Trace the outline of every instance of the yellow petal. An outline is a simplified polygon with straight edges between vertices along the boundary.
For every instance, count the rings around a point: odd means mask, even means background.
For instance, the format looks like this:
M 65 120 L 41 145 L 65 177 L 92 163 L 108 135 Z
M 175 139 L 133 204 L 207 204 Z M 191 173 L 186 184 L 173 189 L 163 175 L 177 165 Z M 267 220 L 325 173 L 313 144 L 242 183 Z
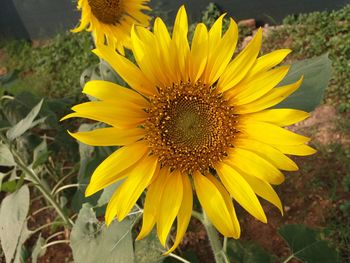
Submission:
M 261 97 L 267 93 L 277 85 L 287 74 L 290 67 L 288 66 L 283 66 L 278 68 L 265 72 L 260 73 L 254 78 L 249 81 L 244 80 L 232 89 L 228 91 L 228 96 L 232 97 L 231 100 L 234 106 L 246 104 L 255 100 Z
M 128 176 L 126 180 L 118 187 L 107 206 L 106 211 L 105 219 L 108 226 L 112 221 L 115 216 L 117 215 L 118 221 L 122 221 L 128 214 L 133 207 L 140 196 L 144 190 L 149 184 L 153 177 L 158 174 L 159 168 L 158 161 L 156 157 L 150 156 L 152 157 L 146 157 L 136 165 L 128 172 Z
M 217 87 L 221 92 L 223 92 L 233 87 L 242 80 L 254 64 L 259 53 L 261 45 L 262 39 L 262 31 L 260 27 L 252 40 L 250 42 L 240 53 L 227 67 L 220 78 L 218 82 Z
M 300 156 L 304 156 L 311 155 L 317 152 L 316 151 L 316 150 L 309 146 L 305 144 L 295 145 L 289 145 L 273 144 L 272 146 L 276 148 L 282 152 L 286 154 L 288 154 Z
M 125 127 L 136 126 L 145 121 L 148 116 L 146 112 L 142 110 L 139 106 L 133 104 L 126 101 L 124 102 L 117 103 L 109 101 L 95 101 L 91 102 L 86 102 L 72 107 L 72 109 L 75 113 L 68 114 L 60 120 L 63 120 L 74 117 L 78 117 L 87 118 L 98 121 L 106 123 L 113 126 L 127 126 Z
M 253 176 L 251 176 L 240 171 L 241 174 L 248 183 L 255 193 L 261 197 L 277 207 L 280 211 L 283 216 L 283 209 L 281 201 L 277 194 L 269 183 L 265 182 L 265 181 Z
M 68 132 L 71 136 L 87 145 L 98 146 L 120 146 L 129 144 L 133 143 L 142 138 L 145 134 L 145 130 L 140 128 L 133 128 L 128 130 L 117 128 L 111 127 L 113 128 L 102 128 L 91 131 L 74 133 Z
M 126 58 L 118 54 L 112 49 L 105 46 L 99 45 L 93 52 L 101 58 L 109 63 L 118 74 L 135 90 L 145 95 L 152 95 L 156 93 L 155 87 L 153 85 L 150 81 L 139 68 Z
M 152 82 L 153 86 L 162 87 L 167 85 L 167 79 L 164 73 L 164 69 L 160 68 L 158 63 L 154 63 L 154 61 L 161 61 L 159 52 L 158 48 L 158 44 L 154 35 L 148 30 L 146 28 L 140 27 L 137 28 L 137 34 L 134 26 L 131 32 L 132 50 L 136 61 L 138 65 L 142 71 L 148 78 Z
M 149 106 L 149 104 L 146 99 L 134 91 L 111 82 L 99 80 L 94 80 L 87 82 L 83 90 L 83 93 L 87 94 L 101 100 L 110 101 L 114 101 L 118 102 L 123 101 L 128 101 L 145 108 Z
M 203 23 L 199 23 L 196 27 L 192 41 L 190 60 L 190 78 L 193 83 L 197 82 L 197 81 L 201 76 L 203 73 L 206 66 L 207 61 L 208 57 L 208 32 L 206 27 Z
M 225 200 L 220 192 L 216 186 L 207 178 L 198 172 L 195 172 L 193 176 L 196 192 L 199 201 L 205 212 L 213 225 L 225 236 L 231 237 L 236 236 L 236 230 L 233 225 L 231 220 L 226 220 L 231 217 L 231 216 L 226 204 Z
M 282 101 L 299 88 L 303 80 L 302 76 L 301 79 L 296 82 L 292 84 L 280 87 L 275 88 L 270 91 L 267 93 L 262 97 L 249 103 L 242 105 L 235 105 L 235 112 L 238 114 L 244 114 L 248 113 L 257 112 L 266 109 L 275 105 L 281 102 Z
M 253 140 L 245 139 L 237 139 L 235 142 L 235 146 L 239 148 L 242 148 L 253 152 L 257 154 L 268 161 L 279 169 L 289 171 L 294 171 L 298 170 L 298 166 L 292 160 L 277 149 L 267 144 Z
M 275 125 L 268 123 L 250 120 L 242 120 L 239 123 L 239 129 L 241 133 L 242 138 L 248 138 L 252 139 L 268 144 L 294 145 L 302 144 L 308 142 L 310 139 L 304 136 L 297 134 L 285 129 Z
M 172 36 L 174 45 L 177 48 L 173 51 L 176 55 L 177 61 L 177 67 L 180 74 L 182 80 L 187 81 L 189 76 L 188 75 L 188 66 L 189 68 L 188 61 L 189 51 L 190 51 L 188 42 L 187 38 L 188 30 L 188 20 L 186 11 L 184 6 L 181 6 L 177 14 L 174 25 L 173 32 Z
M 229 194 L 225 188 L 213 175 L 209 174 L 208 173 L 207 177 L 217 188 L 220 192 L 222 196 L 223 197 L 227 208 L 230 214 L 230 218 L 232 222 L 231 222 L 233 226 L 235 231 L 233 236 L 232 237 L 236 239 L 238 239 L 240 236 L 240 225 L 234 208 L 232 200 Z
M 304 111 L 292 109 L 269 109 L 271 110 L 266 110 L 250 114 L 244 116 L 244 118 L 250 118 L 259 121 L 267 122 L 273 124 L 280 126 L 288 126 L 294 124 L 303 120 L 309 117 L 310 114 Z
M 256 60 L 256 62 L 250 70 L 248 74 L 246 75 L 245 79 L 253 78 L 255 75 L 265 71 L 269 70 L 274 67 L 281 63 L 283 60 L 291 51 L 290 49 L 279 49 L 281 50 L 276 50 L 260 57 Z
M 157 233 L 161 244 L 165 247 L 166 240 L 169 233 L 172 225 L 179 211 L 183 198 L 183 182 L 181 173 L 177 170 L 169 175 L 164 187 L 163 195 L 158 198 L 161 198 L 159 206 L 159 210 L 157 224 Z
M 125 177 L 126 176 L 123 172 L 136 163 L 145 155 L 148 150 L 148 145 L 144 141 L 140 141 L 127 146 L 122 147 L 116 151 L 108 157 L 95 169 L 85 193 L 86 197 L 91 195 L 97 192 L 111 184 Z
M 221 39 L 222 31 L 222 25 L 223 19 L 226 14 L 222 14 L 214 23 L 210 30 L 209 31 L 208 39 L 209 43 L 209 50 L 215 50 L 216 46 L 217 46 Z
M 170 173 L 168 169 L 164 168 L 161 169 L 157 178 L 152 182 L 148 188 L 144 205 L 144 209 L 142 227 L 138 236 L 136 239 L 138 240 L 142 239 L 149 234 L 153 227 L 156 222 L 158 214 L 160 199 L 159 197 L 162 196 L 166 181 Z
M 219 42 L 214 50 L 209 50 L 209 56 L 207 64 L 206 71 L 204 76 L 204 80 L 208 85 L 212 85 L 222 74 L 225 70 L 231 59 L 235 49 L 237 43 L 238 37 L 238 27 L 234 20 L 230 18 L 230 25 L 223 37 Z
M 266 160 L 258 155 L 250 151 L 238 148 L 234 148 L 229 151 L 229 158 L 225 160 L 229 165 L 242 171 L 248 174 L 259 178 L 268 182 L 272 184 L 281 184 L 284 180 L 284 176 L 276 167 Z
M 253 216 L 259 220 L 265 223 L 267 222 L 266 216 L 257 197 L 252 189 L 245 179 L 241 176 L 239 172 L 238 172 L 230 166 L 225 164 L 226 163 L 222 163 L 216 167 L 216 169 L 221 180 L 225 187 L 229 192 L 232 197 L 246 210 Z
M 177 230 L 176 237 L 175 241 L 173 245 L 164 255 L 168 255 L 169 253 L 173 252 L 180 243 L 186 231 L 190 221 L 192 212 L 193 200 L 192 186 L 187 175 L 182 175 L 183 185 L 183 199 L 177 217 Z

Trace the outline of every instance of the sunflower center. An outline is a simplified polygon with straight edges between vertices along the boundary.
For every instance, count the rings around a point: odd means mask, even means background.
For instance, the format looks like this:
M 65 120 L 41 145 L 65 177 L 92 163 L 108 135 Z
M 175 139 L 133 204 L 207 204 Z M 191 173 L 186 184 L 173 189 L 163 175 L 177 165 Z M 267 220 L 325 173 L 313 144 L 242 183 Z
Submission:
M 158 156 L 160 161 L 163 166 L 167 166 L 173 169 L 179 169 L 186 172 L 191 173 L 196 170 L 204 172 L 206 171 L 225 156 L 228 148 L 231 147 L 236 133 L 238 132 L 235 127 L 236 117 L 231 106 L 210 87 L 200 82 L 193 84 L 187 83 L 175 84 L 171 87 L 160 90 L 159 94 L 151 99 L 150 116 L 145 126 L 147 130 L 146 138 L 149 142 L 154 154 Z
M 115 24 L 119 22 L 123 12 L 122 11 L 122 1 L 124 0 L 88 0 L 88 2 L 91 8 L 91 10 L 95 17 L 101 22 L 107 24 Z

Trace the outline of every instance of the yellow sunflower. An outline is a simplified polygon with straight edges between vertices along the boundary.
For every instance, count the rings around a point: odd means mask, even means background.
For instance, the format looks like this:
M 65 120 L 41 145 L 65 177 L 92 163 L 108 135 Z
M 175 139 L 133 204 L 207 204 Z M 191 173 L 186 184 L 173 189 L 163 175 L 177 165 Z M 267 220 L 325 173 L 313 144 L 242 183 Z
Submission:
M 87 28 L 88 31 L 92 31 L 97 44 L 105 43 L 105 41 L 114 48 L 118 50 L 122 54 L 124 54 L 124 47 L 131 48 L 130 36 L 130 32 L 133 24 L 148 26 L 150 17 L 143 13 L 142 10 L 150 10 L 150 7 L 146 5 L 149 0 L 78 0 L 78 9 L 82 10 L 80 25 L 71 31 L 75 32 L 79 32 Z
M 141 27 L 133 28 L 131 34 L 132 49 L 137 65 L 108 47 L 100 45 L 94 52 L 113 67 L 129 85 L 130 89 L 105 81 L 89 81 L 82 91 L 100 100 L 80 104 L 71 108 L 74 112 L 63 118 L 82 117 L 106 123 L 109 127 L 86 132 L 78 132 L 70 135 L 82 142 L 94 146 L 122 146 L 101 163 L 94 172 L 86 191 L 87 197 L 120 180 L 124 180 L 109 202 L 105 217 L 107 225 L 115 218 L 123 221 L 146 188 L 147 190 L 144 206 L 143 223 L 138 239 L 145 237 L 156 224 L 159 239 L 164 247 L 175 218 L 177 223 L 177 232 L 175 241 L 168 253 L 177 247 L 185 233 L 191 217 L 194 189 L 200 203 L 213 225 L 225 236 L 236 238 L 240 237 L 240 226 L 235 211 L 232 198 L 255 218 L 266 223 L 267 219 L 257 196 L 269 201 L 283 212 L 281 202 L 271 185 L 281 184 L 285 179 L 280 170 L 295 171 L 299 167 L 285 154 L 308 155 L 316 152 L 306 144 L 310 139 L 282 128 L 308 118 L 308 113 L 292 109 L 269 109 L 283 100 L 300 86 L 302 79 L 290 85 L 275 87 L 287 74 L 289 66 L 276 67 L 291 50 L 283 49 L 258 57 L 262 39 L 262 31 L 258 30 L 253 39 L 236 57 L 232 59 L 238 37 L 236 22 L 231 19 L 228 30 L 222 35 L 222 15 L 209 30 L 202 23 L 196 26 L 191 46 L 187 40 L 188 22 L 185 8 L 181 7 L 178 12 L 171 37 L 162 19 L 156 18 L 153 32 Z

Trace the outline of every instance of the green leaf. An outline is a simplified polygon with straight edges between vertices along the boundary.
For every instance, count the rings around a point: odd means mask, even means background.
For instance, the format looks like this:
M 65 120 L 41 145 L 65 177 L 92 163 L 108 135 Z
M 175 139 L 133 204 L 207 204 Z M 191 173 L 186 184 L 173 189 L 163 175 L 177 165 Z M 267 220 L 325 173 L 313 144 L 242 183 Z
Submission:
M 121 263 L 126 263 L 133 262 L 133 247 L 131 233 L 131 220 L 125 219 L 121 222 L 114 221 L 108 228 L 97 220 L 94 212 L 90 204 L 84 204 L 80 211 L 77 219 L 71 233 L 71 243 L 70 243 L 73 253 L 74 261 L 77 263 L 93 263 L 97 262 L 112 263 L 116 262 Z
M 105 188 L 102 193 L 97 202 L 97 206 L 101 207 L 102 206 L 108 203 L 111 198 L 113 194 L 120 185 L 122 182 L 123 181 L 119 181 Z
M 47 248 L 43 249 L 42 248 L 46 243 L 45 239 L 41 237 L 41 233 L 38 238 L 34 248 L 31 256 L 32 258 L 32 263 L 37 263 L 37 259 L 41 256 L 45 254 Z
M 0 144 L 0 166 L 15 166 L 16 164 L 16 163 L 10 150 L 7 145 L 3 144 Z
M 314 110 L 322 101 L 324 94 L 324 92 L 328 85 L 331 75 L 332 70 L 331 61 L 328 57 L 328 53 L 320 56 L 296 62 L 292 65 L 290 70 L 288 74 L 284 79 L 279 85 L 280 86 L 290 84 L 299 80 L 301 76 L 305 76 L 303 82 L 297 91 L 292 94 L 286 99 L 274 107 L 277 108 L 290 108 L 302 110 L 309 112 Z
M 9 195 L 5 197 L 2 203 L 0 210 L 0 236 L 2 248 L 5 254 L 6 262 L 11 262 L 15 255 L 16 251 L 20 253 L 20 248 L 24 242 L 28 237 L 30 232 L 27 230 L 26 223 L 26 217 L 28 213 L 30 200 L 29 188 L 25 185 L 16 192 Z
M 154 229 L 148 236 L 141 240 L 137 241 L 135 241 L 135 263 L 159 263 L 163 262 L 166 257 L 162 255 L 164 251 L 164 250 L 157 237 L 156 231 Z
M 0 190 L 4 192 L 12 193 L 16 191 L 17 187 L 17 181 L 19 180 L 11 180 L 7 181 L 3 183 L 2 182 L 1 188 Z
M 303 225 L 284 225 L 277 231 L 283 238 L 287 242 L 292 254 L 289 258 L 297 258 L 303 262 L 312 263 L 321 263 L 338 262 L 338 255 L 335 249 L 331 248 L 328 243 L 328 242 L 324 240 L 320 240 L 318 232 L 307 227 Z
M 7 136 L 9 140 L 12 140 L 20 136 L 30 128 L 32 127 L 32 124 L 34 120 L 38 114 L 41 108 L 43 101 L 42 99 L 29 113 L 25 118 L 20 121 L 15 125 L 7 131 Z
M 42 142 L 34 149 L 33 154 L 33 161 L 32 166 L 34 170 L 37 166 L 38 166 L 46 162 L 48 158 L 50 153 L 47 149 L 47 145 L 46 138 L 44 135 L 44 138 Z
M 230 239 L 227 244 L 227 253 L 230 259 L 234 261 L 234 262 L 245 263 L 257 263 L 255 262 L 264 263 L 271 263 L 275 262 L 275 258 L 264 250 L 262 247 L 257 244 L 250 242 L 245 242 L 240 240 L 236 240 Z

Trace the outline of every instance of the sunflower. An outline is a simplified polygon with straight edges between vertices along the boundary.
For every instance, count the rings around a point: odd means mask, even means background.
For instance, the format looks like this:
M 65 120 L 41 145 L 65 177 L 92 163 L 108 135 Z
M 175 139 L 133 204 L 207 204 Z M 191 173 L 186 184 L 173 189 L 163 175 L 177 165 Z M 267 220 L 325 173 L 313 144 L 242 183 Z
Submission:
M 86 144 L 97 146 L 122 146 L 101 163 L 94 172 L 85 194 L 89 196 L 122 179 L 121 185 L 112 196 L 106 210 L 105 220 L 109 225 L 116 216 L 118 220 L 123 220 L 131 210 L 142 193 L 147 189 L 144 205 L 143 224 L 137 239 L 145 237 L 156 224 L 159 239 L 164 247 L 175 218 L 177 225 L 176 238 L 168 253 L 177 247 L 185 233 L 191 217 L 194 190 L 202 207 L 212 224 L 226 237 L 240 238 L 240 227 L 235 211 L 232 198 L 255 218 L 266 224 L 267 219 L 257 196 L 269 201 L 283 213 L 281 201 L 271 185 L 279 185 L 285 180 L 281 170 L 294 171 L 299 168 L 287 155 L 308 155 L 316 152 L 306 144 L 310 139 L 282 128 L 308 118 L 308 113 L 293 109 L 270 109 L 296 90 L 301 85 L 302 79 L 289 85 L 276 87 L 288 72 L 289 66 L 276 67 L 291 51 L 283 49 L 258 57 L 262 39 L 262 32 L 259 28 L 252 41 L 232 60 L 238 37 L 237 26 L 232 19 L 226 32 L 222 34 L 222 15 L 209 30 L 201 23 L 196 26 L 191 45 L 188 41 L 188 22 L 185 8 L 181 7 L 177 14 L 171 37 L 161 18 L 155 19 L 153 32 L 141 27 L 133 27 L 131 34 L 132 51 L 136 60 L 136 64 L 106 46 L 99 46 L 94 52 L 113 67 L 129 85 L 131 89 L 104 81 L 89 81 L 82 92 L 100 100 L 80 104 L 73 107 L 74 112 L 63 118 L 82 117 L 106 123 L 108 127 L 86 132 L 70 133 L 74 138 Z
M 124 47 L 131 48 L 130 37 L 131 26 L 134 24 L 145 26 L 149 26 L 149 17 L 141 11 L 144 10 L 150 10 L 150 7 L 145 4 L 150 0 L 78 0 L 78 9 L 82 9 L 82 15 L 80 25 L 71 31 L 75 32 L 79 32 L 88 27 L 87 31 L 92 31 L 97 44 L 108 42 L 107 43 L 116 49 L 122 54 L 124 54 Z

